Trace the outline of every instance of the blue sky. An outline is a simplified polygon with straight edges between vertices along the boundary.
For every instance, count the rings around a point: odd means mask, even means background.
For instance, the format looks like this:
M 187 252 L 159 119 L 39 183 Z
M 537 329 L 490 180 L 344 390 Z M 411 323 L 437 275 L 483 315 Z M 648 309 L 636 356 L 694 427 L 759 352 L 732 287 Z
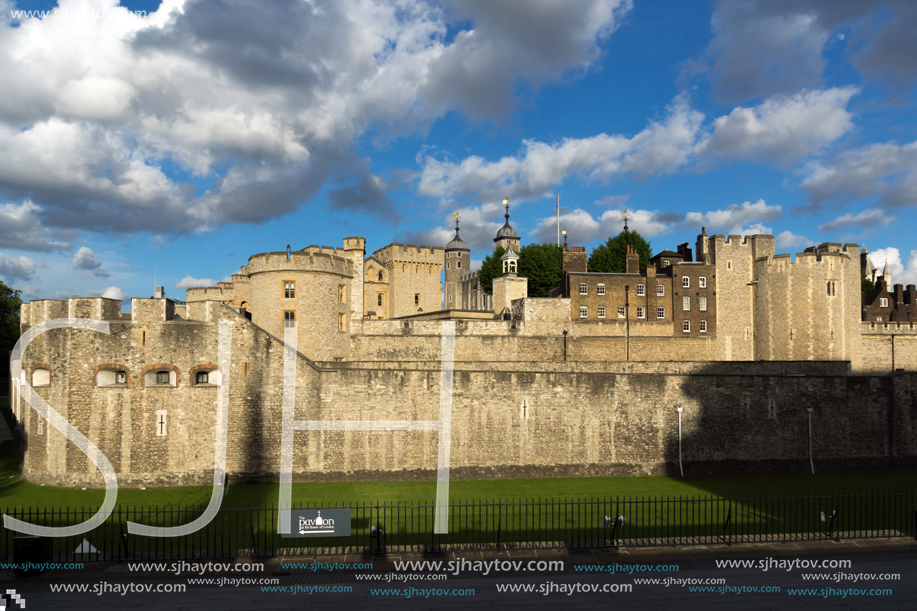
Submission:
M 451 217 L 458 211 L 473 260 L 485 257 L 503 217 L 502 198 L 510 197 L 512 222 L 526 242 L 556 240 L 555 194 L 560 192 L 561 220 L 573 243 L 591 249 L 620 230 L 623 209 L 657 252 L 694 239 L 704 225 L 709 233 L 773 233 L 781 253 L 824 242 L 864 243 L 880 266 L 888 259 L 894 282 L 917 283 L 917 245 L 913 231 L 917 201 L 917 126 L 915 110 L 917 4 L 906 1 L 631 2 L 626 0 L 424 1 L 345 0 L 304 2 L 225 0 L 221 2 L 78 0 L 56 2 L 0 2 L 0 278 L 30 299 L 76 295 L 149 296 L 155 277 L 171 297 L 182 298 L 184 288 L 218 281 L 236 272 L 253 253 L 317 244 L 339 246 L 345 236 L 363 235 L 369 253 L 392 242 L 444 245 L 453 235 Z

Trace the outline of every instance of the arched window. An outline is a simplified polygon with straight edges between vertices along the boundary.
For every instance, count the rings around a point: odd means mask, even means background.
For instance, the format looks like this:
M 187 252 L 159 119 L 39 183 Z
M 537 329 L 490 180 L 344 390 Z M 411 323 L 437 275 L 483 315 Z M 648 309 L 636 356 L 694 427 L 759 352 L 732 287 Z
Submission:
M 380 281 L 380 282 L 384 280 L 383 276 L 383 272 L 380 271 L 378 274 L 378 281 Z
M 171 371 L 167 369 L 152 369 L 144 373 L 144 387 L 175 387 L 177 384 L 177 375 L 175 371 Z

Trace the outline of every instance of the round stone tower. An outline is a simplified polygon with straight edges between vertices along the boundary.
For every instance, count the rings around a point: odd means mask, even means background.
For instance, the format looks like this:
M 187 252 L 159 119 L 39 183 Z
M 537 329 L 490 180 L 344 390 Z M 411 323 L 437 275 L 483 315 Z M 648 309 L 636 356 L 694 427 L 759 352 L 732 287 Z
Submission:
M 461 277 L 470 273 L 470 250 L 467 244 L 460 238 L 458 214 L 456 216 L 456 235 L 447 245 L 445 249 L 445 284 L 444 309 L 461 309 Z

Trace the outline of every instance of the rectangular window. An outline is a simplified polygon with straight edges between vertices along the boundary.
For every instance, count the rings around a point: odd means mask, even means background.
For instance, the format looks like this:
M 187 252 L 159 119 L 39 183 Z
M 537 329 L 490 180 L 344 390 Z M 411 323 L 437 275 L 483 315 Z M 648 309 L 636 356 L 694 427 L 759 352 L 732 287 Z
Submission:
M 701 276 L 698 280 L 699 280 L 699 288 L 706 288 L 707 284 L 706 283 L 706 277 Z
M 705 297 L 700 297 L 699 300 L 699 310 L 702 311 L 706 311 L 707 309 L 707 298 Z
M 685 296 L 687 297 L 683 297 L 683 310 L 686 311 L 690 311 L 690 297 Z
M 338 316 L 338 323 L 339 331 L 346 331 L 346 314 L 344 313 L 339 313 Z
M 684 320 L 683 323 L 683 332 L 690 332 L 690 321 L 688 320 Z
M 656 308 L 657 312 L 656 315 L 658 320 L 664 319 L 665 317 L 665 308 L 663 307 L 658 307 Z
M 683 276 L 682 279 L 682 287 L 685 288 L 690 288 L 690 278 L 687 276 Z
M 643 284 L 638 284 L 637 287 L 637 296 L 645 296 L 645 285 Z
M 879 299 L 879 307 L 884 308 L 888 307 L 888 299 L 883 297 Z
M 587 295 L 588 293 L 588 288 L 587 283 L 579 283 L 579 294 L 582 295 Z
M 580 306 L 580 318 L 587 318 L 588 316 L 588 307 L 586 306 Z
M 617 310 L 618 318 L 625 318 L 625 306 L 618 306 Z
M 644 319 L 646 318 L 645 311 L 646 313 L 646 308 L 638 305 L 637 310 L 637 318 L 640 319 Z
M 606 294 L 605 291 L 605 284 L 598 284 L 597 287 L 597 295 L 603 296 Z
M 346 295 L 345 286 L 341 285 L 339 287 L 339 303 L 345 303 L 346 297 Z
M 291 299 L 295 298 L 295 282 L 284 282 L 284 299 Z
M 295 327 L 295 311 L 284 311 L 284 328 L 291 327 Z
M 660 284 L 656 286 L 656 292 L 657 296 L 664 296 L 665 294 L 665 286 Z
M 414 299 L 415 303 L 414 304 L 415 306 L 419 306 L 420 304 L 420 294 L 415 294 Z
M 827 295 L 830 296 L 835 296 L 836 284 L 834 280 L 829 280 L 827 283 Z
M 664 260 L 663 263 L 663 267 L 669 267 L 670 265 L 670 261 L 666 260 Z
M 606 316 L 606 310 L 605 306 L 598 306 L 598 318 L 605 318 Z
M 377 306 L 381 307 L 383 304 L 383 296 L 382 294 L 378 294 L 377 297 Z
M 700 321 L 699 322 L 699 332 L 704 333 L 707 331 L 707 322 L 706 320 L 702 320 Z

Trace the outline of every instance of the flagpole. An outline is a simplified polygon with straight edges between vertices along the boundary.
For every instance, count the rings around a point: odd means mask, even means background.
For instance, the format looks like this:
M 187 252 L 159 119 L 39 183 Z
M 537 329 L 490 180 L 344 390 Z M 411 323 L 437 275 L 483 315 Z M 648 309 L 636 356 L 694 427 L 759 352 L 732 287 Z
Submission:
M 560 226 L 559 203 L 559 193 L 557 193 L 556 196 L 557 219 L 557 245 L 560 246 Z

